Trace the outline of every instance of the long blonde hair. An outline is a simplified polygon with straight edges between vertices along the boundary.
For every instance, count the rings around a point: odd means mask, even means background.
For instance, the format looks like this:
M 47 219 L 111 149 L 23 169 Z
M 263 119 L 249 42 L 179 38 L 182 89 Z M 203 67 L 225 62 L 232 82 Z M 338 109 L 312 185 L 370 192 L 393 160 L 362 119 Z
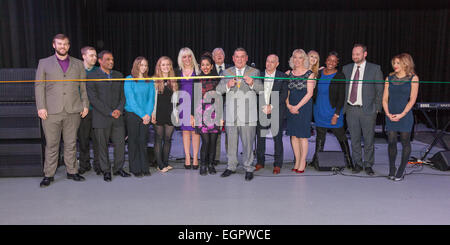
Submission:
M 158 60 L 155 67 L 155 72 L 153 76 L 154 77 L 164 77 L 163 73 L 161 69 L 161 63 L 165 60 L 169 61 L 170 65 L 170 68 L 168 76 L 170 77 L 174 77 L 175 73 L 173 69 L 173 64 L 172 60 L 168 57 L 167 56 L 163 56 L 158 59 Z M 162 94 L 164 90 L 164 81 L 162 80 L 155 80 L 155 87 L 160 95 L 161 94 Z M 174 91 L 174 92 L 178 90 L 178 85 L 177 80 L 168 80 L 170 90 Z
M 184 67 L 184 65 L 182 61 L 182 57 L 185 55 L 190 55 L 192 58 L 192 67 L 195 72 L 196 75 L 200 74 L 200 71 L 199 66 L 196 60 L 193 52 L 190 48 L 186 47 L 180 49 L 177 60 L 179 69 L 182 70 L 186 69 L 186 67 Z
M 392 66 L 394 66 L 395 59 L 398 59 L 404 71 L 407 76 L 415 75 L 416 74 L 415 69 L 415 65 L 413 60 L 410 54 L 406 53 L 401 53 L 401 54 L 394 56 L 391 61 Z M 391 72 L 390 75 L 394 75 L 396 74 L 395 70 L 394 72 Z
M 316 64 L 312 65 L 310 69 L 312 70 L 316 77 L 317 77 L 319 71 L 320 57 L 319 53 L 317 51 L 313 50 L 312 50 L 308 52 L 307 57 L 308 55 L 308 59 L 309 61 L 309 57 L 311 53 L 313 53 L 317 54 L 317 60 Z

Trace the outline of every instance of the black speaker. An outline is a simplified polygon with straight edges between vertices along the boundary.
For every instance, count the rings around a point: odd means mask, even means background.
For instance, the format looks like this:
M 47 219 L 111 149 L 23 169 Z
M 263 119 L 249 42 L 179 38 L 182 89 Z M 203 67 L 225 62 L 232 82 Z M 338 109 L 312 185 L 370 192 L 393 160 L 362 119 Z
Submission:
M 149 163 L 151 167 L 157 167 L 156 158 L 154 151 L 154 147 L 147 147 L 147 152 Z
M 449 165 L 450 157 L 450 151 L 441 151 L 437 153 L 433 156 L 433 157 L 429 159 L 433 164 L 434 167 L 442 171 L 445 171 L 450 170 L 450 163 Z
M 26 142 L 12 143 L 12 142 L 0 144 L 0 177 L 30 177 L 43 176 L 43 147 L 40 141 L 36 140 L 27 140 Z
M 323 151 L 321 152 L 317 152 L 317 160 L 314 167 L 319 171 L 326 171 L 339 170 L 345 168 L 345 157 L 343 152 L 341 151 Z
M 17 103 L 0 103 L 0 140 L 19 139 L 41 139 L 41 133 L 40 120 L 37 114 L 37 111 L 35 103 Z

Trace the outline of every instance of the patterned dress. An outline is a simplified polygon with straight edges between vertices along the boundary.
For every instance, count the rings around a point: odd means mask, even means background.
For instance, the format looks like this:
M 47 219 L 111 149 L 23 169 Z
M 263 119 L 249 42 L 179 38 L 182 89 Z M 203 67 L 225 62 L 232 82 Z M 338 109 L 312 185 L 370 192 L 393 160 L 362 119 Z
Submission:
M 217 115 L 215 111 L 214 105 L 215 101 L 214 96 L 221 96 L 218 94 L 214 95 L 216 87 L 220 81 L 219 79 L 215 78 L 216 79 L 211 78 L 209 79 L 200 79 L 195 81 L 194 84 L 201 84 L 202 95 L 200 99 L 192 104 L 192 114 L 195 118 L 196 124 L 200 124 L 197 122 L 201 121 L 201 126 L 196 126 L 195 129 L 196 133 L 220 133 L 220 128 L 219 124 L 220 120 L 216 117 Z M 201 73 L 201 76 L 217 76 L 216 72 L 212 71 L 211 73 L 207 74 Z M 193 88 L 194 93 L 193 102 L 195 99 L 195 94 L 196 90 Z
M 290 136 L 295 136 L 299 138 L 309 138 L 311 135 L 312 106 L 312 101 L 311 99 L 298 110 L 299 114 L 293 114 L 288 110 L 287 117 L 287 127 L 286 134 Z M 303 98 L 307 92 L 307 80 L 299 79 L 289 80 L 288 87 L 290 92 L 289 97 L 289 103 L 294 106 L 298 104 Z M 300 76 L 294 76 L 291 71 L 288 77 L 297 78 L 308 78 L 312 73 L 311 69 L 306 72 Z

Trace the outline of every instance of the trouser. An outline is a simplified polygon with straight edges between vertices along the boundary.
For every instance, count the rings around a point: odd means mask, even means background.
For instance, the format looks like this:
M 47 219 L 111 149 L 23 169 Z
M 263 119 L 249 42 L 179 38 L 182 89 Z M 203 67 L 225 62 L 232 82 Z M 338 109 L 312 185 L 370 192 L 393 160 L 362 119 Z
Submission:
M 351 139 L 352 157 L 355 164 L 361 167 L 372 167 L 374 163 L 374 139 L 376 119 L 376 113 L 370 114 L 368 115 L 364 113 L 362 107 L 354 106 L 349 106 L 349 107 L 346 113 L 347 124 Z M 361 135 L 364 139 L 364 161 L 363 159 L 361 141 Z
M 80 125 L 78 131 L 79 153 L 79 168 L 85 170 L 90 168 L 90 138 L 92 141 L 94 156 L 93 164 L 94 170 L 100 170 L 98 155 L 98 147 L 96 142 L 96 138 L 94 135 L 94 131 L 92 127 L 92 112 L 89 112 L 85 118 L 81 118 Z
M 80 122 L 80 113 L 68 113 L 64 111 L 57 114 L 49 114 L 47 120 L 41 120 L 46 141 L 45 152 L 44 171 L 45 177 L 50 177 L 54 176 L 58 165 L 59 148 L 61 136 L 62 133 L 64 144 L 64 161 L 67 173 L 72 174 L 78 173 L 78 168 L 76 162 L 76 150 L 77 132 Z
M 145 125 L 142 119 L 133 112 L 126 112 L 126 121 L 128 136 L 128 149 L 129 169 L 133 174 L 148 173 L 149 171 L 149 162 L 147 152 L 148 132 L 149 128 L 149 124 Z
M 97 140 L 99 152 L 99 159 L 101 170 L 105 173 L 111 173 L 111 164 L 109 158 L 109 151 L 108 149 L 110 138 L 114 146 L 114 158 L 113 173 L 114 173 L 122 169 L 124 165 L 125 141 L 125 130 L 124 126 L 119 126 L 115 127 L 111 126 L 107 128 L 95 128 L 94 130 L 95 136 Z
M 228 164 L 227 169 L 234 171 L 236 170 L 238 163 L 237 155 L 238 151 L 238 140 L 240 136 L 243 149 L 243 165 L 246 172 L 254 172 L 254 166 L 252 164 L 254 159 L 253 152 L 253 145 L 255 140 L 256 132 L 256 126 L 249 126 L 227 126 L 226 128 L 228 140 L 228 150 L 227 154 L 228 160 Z
M 216 144 L 218 136 L 221 133 L 200 133 L 201 138 L 202 142 L 200 153 L 201 165 L 206 165 L 213 164 L 215 159 L 216 149 Z
M 266 136 L 261 133 L 265 131 L 263 130 L 270 130 L 270 126 L 268 127 L 263 127 L 258 124 L 257 129 L 257 143 L 256 147 L 257 159 L 257 164 L 259 164 L 263 166 L 265 165 L 266 143 Z M 280 129 L 276 136 L 273 137 L 274 143 L 274 167 L 280 167 L 281 169 L 283 162 L 283 152 L 284 152 L 282 139 L 283 135 L 282 129 L 280 127 Z M 276 134 L 272 131 L 272 135 Z

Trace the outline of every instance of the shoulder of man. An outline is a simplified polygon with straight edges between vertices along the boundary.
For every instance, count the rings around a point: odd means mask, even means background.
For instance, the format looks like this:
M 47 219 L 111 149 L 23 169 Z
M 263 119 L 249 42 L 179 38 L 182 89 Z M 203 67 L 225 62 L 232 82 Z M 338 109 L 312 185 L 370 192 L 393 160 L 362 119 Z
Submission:
M 55 59 L 55 55 L 53 55 L 51 56 L 39 59 L 39 63 L 43 64 L 51 62 Z
M 260 70 L 256 68 L 249 66 L 247 66 L 247 71 L 250 73 L 255 74 L 259 74 L 260 72 Z
M 111 71 L 111 76 L 114 78 L 122 78 L 124 77 L 122 73 L 118 71 L 114 70 Z
M 91 78 L 98 78 L 102 76 L 102 72 L 100 68 L 96 68 L 98 69 L 94 69 L 87 73 L 87 77 L 88 79 Z
M 224 76 L 225 74 L 228 75 L 234 75 L 235 73 L 235 66 L 232 66 L 228 68 L 223 71 Z

